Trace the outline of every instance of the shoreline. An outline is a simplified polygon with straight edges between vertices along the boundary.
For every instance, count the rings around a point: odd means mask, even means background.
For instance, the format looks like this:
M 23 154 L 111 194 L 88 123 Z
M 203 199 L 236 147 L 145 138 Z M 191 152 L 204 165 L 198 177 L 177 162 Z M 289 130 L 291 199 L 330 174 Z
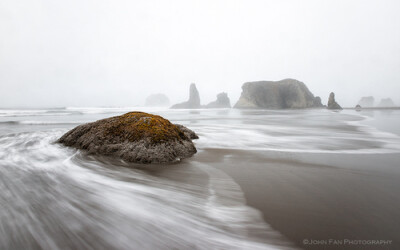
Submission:
M 393 191 L 398 190 L 400 185 L 397 180 L 400 172 L 395 164 L 400 161 L 400 154 L 370 155 L 351 155 L 336 157 L 331 155 L 317 154 L 282 153 L 277 158 L 275 152 L 252 152 L 241 150 L 206 149 L 195 156 L 198 160 L 210 163 L 233 178 L 242 189 L 248 204 L 262 212 L 265 221 L 273 228 L 281 233 L 299 248 L 308 249 L 371 249 L 380 249 L 395 248 L 400 246 L 400 237 L 397 233 L 400 229 L 400 224 L 394 221 L 400 217 L 400 200 Z M 331 239 L 338 241 L 346 239 L 351 240 L 391 240 L 390 245 L 353 244 L 341 245 L 327 242 Z M 377 169 L 374 164 L 379 164 L 383 167 Z M 305 240 L 312 243 L 304 244 Z
M 400 107 L 363 107 L 359 108 L 353 107 L 343 107 L 344 110 L 354 110 L 358 111 L 367 110 L 400 110 Z

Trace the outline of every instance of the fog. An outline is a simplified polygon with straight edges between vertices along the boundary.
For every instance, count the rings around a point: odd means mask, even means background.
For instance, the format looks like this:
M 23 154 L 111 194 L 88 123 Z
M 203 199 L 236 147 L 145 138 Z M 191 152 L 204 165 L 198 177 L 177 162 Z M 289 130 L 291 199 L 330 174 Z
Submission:
M 204 105 L 213 100 L 218 92 L 227 92 L 233 104 L 240 97 L 242 83 L 249 81 L 294 78 L 304 82 L 314 94 L 320 96 L 325 104 L 330 91 L 334 91 L 338 102 L 343 106 L 354 106 L 362 96 L 373 95 L 378 102 L 380 98 L 391 97 L 399 106 L 400 97 L 400 0 L 322 1 L 289 1 L 245 0 L 241 1 L 225 0 L 178 1 L 78 0 L 61 1 L 47 0 L 1 0 L 0 5 L 0 107 L 123 106 L 143 105 L 145 98 L 152 93 L 165 93 L 173 103 L 187 100 L 189 83 L 196 83 Z

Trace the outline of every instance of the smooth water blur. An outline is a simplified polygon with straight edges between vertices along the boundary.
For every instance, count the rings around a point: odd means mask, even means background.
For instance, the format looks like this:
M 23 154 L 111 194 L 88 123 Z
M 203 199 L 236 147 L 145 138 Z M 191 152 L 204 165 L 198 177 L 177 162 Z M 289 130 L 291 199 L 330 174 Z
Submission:
M 138 249 L 186 249 L 190 248 L 211 249 L 249 249 L 290 248 L 291 244 L 263 220 L 260 212 L 248 206 L 240 187 L 226 174 L 212 166 L 212 161 L 202 162 L 194 157 L 177 164 L 149 166 L 130 164 L 106 157 L 88 156 L 83 152 L 53 143 L 65 132 L 79 124 L 125 113 L 140 108 L 60 108 L 36 110 L 0 110 L 0 219 L 0 249 Z M 382 117 L 378 110 L 374 115 L 352 111 L 332 112 L 325 110 L 303 110 L 279 111 L 222 109 L 218 110 L 189 110 L 143 109 L 139 110 L 161 115 L 175 123 L 183 124 L 197 132 L 201 138 L 194 143 L 200 152 L 205 149 L 236 149 L 266 151 L 349 154 L 384 153 L 400 153 L 400 139 L 395 129 L 373 125 L 387 123 L 373 119 L 391 119 L 392 123 L 399 124 L 399 111 L 395 111 Z

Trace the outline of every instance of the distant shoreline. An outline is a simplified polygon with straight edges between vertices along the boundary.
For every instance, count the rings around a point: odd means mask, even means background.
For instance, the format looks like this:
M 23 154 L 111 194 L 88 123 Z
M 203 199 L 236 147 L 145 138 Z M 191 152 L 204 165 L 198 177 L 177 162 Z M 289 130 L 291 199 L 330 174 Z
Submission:
M 353 110 L 399 110 L 400 108 L 400 107 L 363 107 L 359 108 L 351 107 L 345 107 L 342 109 Z

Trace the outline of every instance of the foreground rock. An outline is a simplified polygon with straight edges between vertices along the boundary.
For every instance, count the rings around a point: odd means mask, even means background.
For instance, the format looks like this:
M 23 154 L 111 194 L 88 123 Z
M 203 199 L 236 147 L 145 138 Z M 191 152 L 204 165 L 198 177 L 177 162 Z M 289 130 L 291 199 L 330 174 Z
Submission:
M 230 100 L 227 94 L 227 93 L 222 92 L 224 93 L 219 93 L 217 96 L 217 100 L 206 105 L 205 108 L 231 108 Z
M 395 104 L 391 98 L 386 98 L 382 99 L 378 105 L 378 107 L 384 107 L 386 108 L 391 107 L 395 107 Z
M 147 97 L 145 102 L 145 106 L 150 107 L 166 107 L 170 105 L 170 101 L 168 97 L 165 95 L 160 93 L 158 94 L 153 94 Z
M 201 108 L 200 102 L 200 98 L 199 93 L 194 83 L 193 82 L 190 86 L 189 93 L 189 100 L 185 102 L 173 105 L 171 108 L 174 109 L 196 109 Z
M 369 96 L 367 97 L 362 97 L 358 103 L 361 107 L 373 107 L 374 105 L 374 101 L 375 101 L 373 96 Z
M 342 108 L 335 100 L 335 94 L 332 92 L 331 92 L 329 97 L 328 102 L 327 108 L 329 109 L 336 110 L 341 110 Z
M 312 108 L 323 107 L 320 97 L 315 97 L 309 90 L 304 83 L 294 79 L 286 79 L 279 81 L 269 81 L 247 82 L 242 87 L 241 97 L 235 105 L 234 108 L 255 108 L 278 109 L 293 109 Z
M 87 150 L 90 154 L 108 155 L 117 157 L 130 162 L 145 163 L 164 163 L 177 161 L 184 158 L 190 157 L 197 152 L 192 140 L 198 138 L 194 132 L 187 128 L 181 125 L 175 125 L 162 117 L 141 112 L 131 112 L 126 114 L 101 120 L 94 122 L 81 125 L 64 134 L 58 141 L 58 142 L 71 147 Z

